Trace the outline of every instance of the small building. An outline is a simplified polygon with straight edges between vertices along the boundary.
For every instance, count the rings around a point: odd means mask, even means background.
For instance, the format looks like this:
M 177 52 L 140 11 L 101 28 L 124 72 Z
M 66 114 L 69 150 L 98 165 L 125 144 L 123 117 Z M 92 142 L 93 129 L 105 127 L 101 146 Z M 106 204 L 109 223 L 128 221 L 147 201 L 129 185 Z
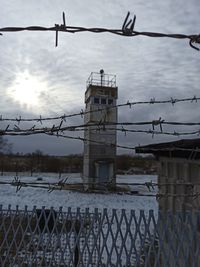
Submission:
M 159 266 L 166 266 L 161 262 L 168 262 L 167 266 L 196 266 L 200 266 L 200 260 L 199 251 L 200 245 L 199 241 L 200 231 L 200 215 L 199 211 L 200 207 L 200 139 L 188 139 L 171 142 L 155 144 L 138 147 L 136 149 L 136 153 L 151 153 L 155 155 L 159 162 L 158 185 L 160 197 L 158 198 L 159 208 L 159 213 L 157 227 L 157 233 L 159 241 L 159 247 L 161 255 L 160 259 L 161 263 Z
M 110 184 L 115 187 L 116 181 L 116 127 L 115 123 L 117 122 L 117 106 L 116 108 L 118 93 L 118 89 L 116 85 L 116 75 L 105 74 L 101 69 L 99 73 L 92 72 L 88 79 L 85 95 L 85 102 L 86 106 L 85 110 L 84 123 L 86 125 L 84 133 L 84 151 L 83 174 L 83 181 L 85 185 L 85 188 L 101 188 Z
M 159 194 L 168 196 L 166 197 L 159 197 L 159 209 L 163 211 L 173 211 L 198 210 L 200 207 L 200 197 L 195 198 L 194 195 L 200 192 L 200 139 L 188 139 L 186 140 L 182 140 L 171 142 L 155 144 L 145 146 L 137 147 L 136 149 L 136 153 L 151 153 L 155 155 L 159 162 L 158 181 L 159 190 Z

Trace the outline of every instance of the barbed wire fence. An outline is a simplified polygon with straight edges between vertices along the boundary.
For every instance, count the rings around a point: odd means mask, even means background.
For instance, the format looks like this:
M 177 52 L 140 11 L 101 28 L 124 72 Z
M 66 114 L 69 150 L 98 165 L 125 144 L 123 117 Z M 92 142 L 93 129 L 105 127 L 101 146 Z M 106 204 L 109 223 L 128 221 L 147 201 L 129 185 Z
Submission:
M 66 118 L 81 116 L 81 118 L 89 113 L 101 112 L 105 115 L 110 109 L 124 107 L 130 107 L 140 105 L 147 105 L 151 106 L 154 104 L 161 104 L 159 105 L 170 104 L 173 106 L 178 103 L 188 102 L 195 105 L 200 98 L 195 96 L 194 97 L 188 98 L 161 100 L 150 99 L 150 101 L 128 101 L 125 103 L 108 107 L 103 107 L 88 111 L 83 111 L 70 114 L 53 117 L 45 117 L 40 115 L 39 118 L 22 118 L 21 116 L 16 118 L 4 118 L 1 114 L 0 118 L 0 122 L 9 122 L 14 123 L 14 126 L 7 125 L 5 129 L 0 129 L 0 135 L 21 136 L 27 136 L 39 134 L 44 134 L 50 136 L 76 140 L 114 147 L 134 151 L 136 148 L 141 146 L 127 146 L 114 143 L 110 143 L 86 138 L 79 136 L 74 136 L 66 135 L 66 132 L 75 132 L 86 131 L 90 128 L 95 132 L 118 131 L 123 132 L 125 137 L 127 133 L 140 133 L 151 134 L 152 138 L 156 135 L 187 136 L 188 135 L 200 135 L 200 130 L 186 131 L 178 132 L 175 128 L 172 132 L 162 129 L 167 126 L 185 126 L 190 127 L 199 126 L 200 122 L 182 122 L 166 121 L 160 117 L 159 119 L 150 121 L 126 122 L 120 122 L 114 123 L 106 122 L 106 120 L 101 120 L 96 123 L 72 125 L 68 126 L 62 126 L 67 123 Z M 56 190 L 78 190 L 77 187 L 83 186 L 83 183 L 69 183 L 71 184 L 66 183 L 67 180 L 61 180 L 55 183 L 43 182 L 45 183 L 37 182 L 22 182 L 17 175 L 12 182 L 0 182 L 0 185 L 7 185 L 16 186 L 16 193 L 23 187 L 41 188 L 45 189 L 49 192 Z M 187 149 L 173 146 L 169 148 L 150 149 L 153 151 L 187 151 L 191 156 L 196 155 L 200 150 L 199 148 L 192 149 L 188 148 Z M 147 190 L 155 188 L 159 184 L 146 182 L 147 183 L 116 183 L 117 186 L 121 186 L 125 185 L 132 186 L 144 186 L 149 189 Z M 149 194 L 142 194 L 138 193 L 137 196 L 146 196 L 160 198 L 166 196 L 166 197 L 179 196 L 176 194 L 159 194 L 150 192 Z M 35 122 L 41 125 L 38 129 L 35 124 L 29 128 L 23 128 L 23 122 Z M 131 127 L 136 126 L 151 126 L 151 129 L 146 130 L 142 129 L 135 129 L 125 128 L 125 126 Z M 42 126 L 44 122 L 49 122 L 56 121 L 59 120 L 58 125 L 54 124 L 50 127 L 46 127 Z M 198 193 L 193 194 L 187 194 L 190 198 L 195 198 L 199 197 Z M 102 183 L 98 184 L 105 188 L 110 185 L 108 183 Z M 180 197 L 186 196 L 184 194 L 180 195 Z M 186 184 L 187 186 L 191 186 L 191 184 Z
M 63 12 L 62 16 L 63 22 L 62 24 L 56 24 L 52 27 L 35 26 L 21 27 L 6 27 L 0 28 L 0 35 L 2 35 L 2 32 L 8 32 L 10 33 L 24 31 L 39 31 L 43 32 L 52 31 L 56 33 L 55 45 L 57 48 L 58 44 L 58 33 L 61 32 L 69 33 L 73 33 L 73 34 L 82 32 L 101 33 L 109 33 L 122 36 L 125 37 L 131 37 L 142 36 L 158 38 L 163 38 L 184 39 L 188 39 L 190 47 L 198 51 L 200 50 L 197 46 L 193 45 L 196 44 L 200 44 L 200 35 L 198 34 L 187 35 L 185 34 L 170 34 L 154 32 L 144 32 L 136 31 L 135 28 L 136 19 L 136 15 L 135 14 L 133 18 L 130 18 L 130 12 L 128 12 L 124 20 L 121 28 L 119 29 L 99 28 L 91 27 L 91 28 L 72 26 L 66 25 L 65 13 Z
M 200 122 L 195 122 L 191 121 L 187 122 L 183 122 L 167 121 L 161 118 L 150 121 L 128 122 L 107 123 L 103 118 L 97 123 L 62 126 L 67 123 L 67 119 L 79 116 L 82 118 L 89 113 L 101 112 L 105 116 L 109 110 L 123 107 L 127 107 L 131 108 L 138 105 L 151 105 L 161 104 L 159 105 L 171 104 L 173 108 L 176 104 L 185 102 L 196 103 L 200 100 L 200 97 L 193 96 L 188 98 L 172 98 L 164 100 L 157 100 L 153 97 L 148 101 L 128 101 L 125 103 L 98 108 L 94 110 L 86 111 L 82 109 L 78 112 L 70 114 L 64 114 L 59 116 L 49 117 L 40 116 L 36 118 L 24 118 L 20 116 L 15 118 L 7 118 L 0 114 L 0 122 L 7 122 L 14 123 L 14 125 L 7 124 L 5 128 L 0 127 L 0 136 L 27 136 L 39 134 L 69 139 L 78 140 L 84 142 L 92 142 L 98 144 L 131 150 L 135 150 L 136 147 L 132 146 L 127 146 L 114 143 L 108 143 L 90 139 L 79 136 L 72 136 L 64 134 L 66 131 L 75 132 L 87 131 L 91 127 L 93 132 L 102 131 L 110 131 L 115 130 L 124 133 L 124 137 L 129 133 L 143 133 L 152 135 L 152 139 L 155 135 L 184 136 L 200 136 L 200 129 L 193 129 L 190 131 L 181 131 L 174 128 L 173 132 L 162 129 L 167 126 L 190 126 L 196 127 L 200 125 Z M 151 32 L 144 32 L 136 31 L 135 29 L 136 15 L 130 20 L 130 12 L 128 12 L 120 29 L 96 28 L 90 28 L 70 26 L 66 25 L 65 13 L 63 12 L 63 24 L 56 24 L 52 27 L 35 26 L 21 27 L 8 27 L 0 28 L 0 35 L 6 32 L 10 33 L 24 31 L 39 31 L 43 32 L 52 31 L 56 33 L 55 46 L 58 46 L 58 32 L 73 33 L 87 32 L 96 33 L 109 33 L 122 36 L 123 37 L 131 37 L 142 36 L 160 38 L 189 39 L 189 45 L 194 49 L 199 51 L 200 49 L 193 44 L 200 44 L 200 35 L 170 34 Z M 56 183 L 52 183 L 22 182 L 17 175 L 12 182 L 4 182 L 0 181 L 0 185 L 11 185 L 16 187 L 16 193 L 23 187 L 30 187 L 47 189 L 49 193 L 55 190 L 62 190 L 68 186 L 67 179 L 63 179 Z M 148 183 L 130 183 L 127 185 L 137 185 L 146 186 L 150 192 L 150 194 L 136 194 L 139 196 L 167 197 L 178 196 L 177 194 L 151 194 L 151 189 L 153 189 L 159 185 L 148 181 Z M 26 122 L 30 123 L 33 122 L 37 124 L 43 125 L 44 122 L 48 122 L 52 123 L 54 121 L 59 121 L 57 124 L 53 123 L 51 127 L 38 127 L 34 124 L 29 128 L 24 128 L 21 124 Z M 186 150 L 192 154 L 200 152 L 199 148 L 191 149 L 184 149 L 171 146 L 167 151 Z M 133 126 L 150 126 L 150 129 L 134 129 Z M 194 194 L 186 194 L 194 199 L 200 196 L 200 193 L 196 193 Z M 108 183 L 100 184 L 107 187 Z M 186 186 L 193 186 L 190 184 L 186 184 Z M 124 184 L 117 183 L 117 185 L 122 185 Z M 152 151 L 156 151 L 156 149 L 151 149 Z M 164 151 L 166 149 L 158 149 Z M 187 196 L 182 194 L 182 197 Z
M 97 108 L 89 111 L 83 111 L 70 114 L 65 114 L 60 116 L 48 117 L 44 117 L 41 115 L 37 118 L 22 118 L 21 116 L 14 118 L 5 118 L 0 114 L 0 122 L 10 122 L 15 123 L 12 129 L 9 123 L 4 129 L 0 128 L 0 135 L 25 135 L 44 134 L 55 135 L 68 138 L 62 134 L 66 131 L 76 132 L 77 131 L 87 131 L 91 126 L 93 131 L 98 131 L 115 130 L 124 132 L 125 136 L 127 132 L 138 133 L 145 133 L 153 135 L 170 135 L 174 136 L 195 135 L 200 135 L 200 130 L 198 130 L 179 132 L 174 129 L 174 132 L 163 131 L 163 125 L 180 126 L 199 126 L 200 122 L 183 122 L 167 121 L 161 118 L 150 121 L 128 122 L 106 122 L 106 116 L 109 110 L 127 106 L 131 107 L 135 105 L 148 104 L 164 104 L 171 103 L 174 107 L 175 103 L 183 102 L 187 102 L 196 103 L 200 98 L 195 96 L 191 98 L 174 99 L 172 98 L 169 100 L 158 100 L 152 99 L 149 101 L 139 101 L 135 102 L 131 101 L 127 101 L 127 103 L 119 104 L 114 106 Z M 95 123 L 63 126 L 64 123 L 66 123 L 66 119 L 78 116 L 82 117 L 90 113 L 94 113 L 98 112 L 104 113 L 101 120 Z M 60 120 L 59 124 L 54 124 L 50 127 L 41 127 L 37 128 L 35 124 L 27 129 L 20 127 L 22 122 L 34 122 L 42 124 L 47 121 L 54 121 L 56 120 Z M 153 128 L 149 129 L 136 129 L 124 128 L 124 126 L 149 126 L 149 125 Z M 80 140 L 84 141 L 84 138 L 79 137 Z M 111 126 L 115 126 L 115 128 L 107 128 Z M 116 126 L 121 126 L 121 128 L 116 128 Z M 155 129 L 158 127 L 159 131 Z M 74 137 L 69 137 L 70 139 Z
M 114 106 L 97 108 L 97 109 L 85 112 L 83 111 L 71 114 L 54 117 L 45 117 L 40 115 L 39 118 L 22 118 L 21 116 L 16 118 L 4 118 L 1 114 L 0 118 L 0 122 L 9 122 L 14 123 L 14 126 L 7 125 L 5 129 L 0 129 L 0 135 L 21 136 L 27 136 L 39 134 L 44 134 L 50 136 L 76 140 L 84 142 L 90 142 L 102 145 L 131 150 L 135 150 L 136 146 L 127 146 L 114 143 L 109 143 L 77 136 L 72 136 L 66 135 L 66 132 L 75 132 L 86 131 L 90 128 L 95 132 L 118 131 L 123 132 L 125 137 L 127 133 L 142 133 L 151 134 L 152 138 L 156 135 L 169 135 L 174 136 L 195 135 L 200 136 L 200 129 L 195 130 L 180 132 L 175 129 L 172 131 L 165 131 L 163 128 L 167 126 L 179 126 L 196 127 L 200 125 L 200 122 L 188 121 L 190 122 L 168 121 L 161 118 L 150 121 L 126 122 L 109 123 L 105 120 L 101 120 L 97 123 L 83 124 L 64 126 L 65 123 L 67 123 L 66 118 L 81 116 L 82 119 L 88 113 L 101 112 L 104 116 L 111 109 L 121 107 L 130 107 L 140 105 L 147 105 L 151 106 L 154 104 L 161 104 L 159 105 L 170 104 L 173 106 L 177 103 L 189 102 L 195 105 L 200 98 L 195 96 L 190 98 L 175 99 L 171 98 L 167 100 L 160 100 L 150 99 L 150 101 L 127 101 L 127 103 L 121 104 Z M 42 182 L 24 182 L 17 176 L 10 182 L 5 182 L 1 181 L 0 185 L 10 185 L 16 187 L 16 193 L 23 187 L 39 188 L 46 189 L 49 193 L 55 190 L 76 190 L 83 191 L 83 187 L 86 183 L 67 183 L 67 179 L 62 179 L 56 183 Z M 137 196 L 141 196 L 161 198 L 166 197 L 184 197 L 188 196 L 192 199 L 196 199 L 200 196 L 199 192 L 183 194 L 159 193 L 155 192 L 155 187 L 158 187 L 158 183 L 148 182 L 143 183 L 116 183 L 117 186 L 145 186 L 149 191 L 149 193 L 137 193 Z M 153 151 L 187 151 L 192 156 L 199 152 L 200 152 L 200 148 L 183 148 L 172 146 L 169 148 L 150 149 Z M 142 126 L 151 126 L 151 129 L 146 130 L 140 129 L 125 128 L 125 126 L 129 127 Z M 50 127 L 44 127 L 42 123 L 55 121 L 55 120 L 59 122 Z M 33 122 L 37 122 L 29 128 L 24 128 L 22 124 L 26 122 L 30 123 Z M 184 185 L 191 189 L 195 184 L 181 182 L 180 185 Z M 100 183 L 99 185 L 105 188 L 109 187 L 109 183 Z M 170 184 L 160 184 L 159 186 L 166 186 Z M 177 182 L 171 185 L 178 186 Z M 131 190 L 130 192 L 124 192 L 127 194 L 131 194 Z M 36 124 L 41 125 L 36 128 Z
M 84 219 L 76 215 L 74 220 L 71 215 L 71 209 L 68 209 L 67 219 L 62 226 L 62 231 L 64 228 L 64 239 L 55 226 L 64 221 L 58 221 L 57 213 L 52 210 L 45 210 L 44 206 L 41 211 L 34 209 L 36 217 L 36 225 L 40 227 L 39 240 L 38 244 L 35 235 L 36 231 L 29 233 L 31 222 L 28 218 L 24 227 L 23 214 L 20 216 L 19 207 L 16 207 L 16 216 L 11 211 L 11 205 L 7 210 L 2 212 L 2 205 L 1 208 L 1 229 L 2 241 L 1 245 L 2 255 L 1 260 L 2 264 L 9 262 L 13 265 L 19 255 L 24 256 L 25 261 L 40 263 L 36 256 L 40 254 L 37 252 L 42 252 L 43 265 L 49 266 L 48 260 L 55 263 L 59 261 L 59 257 L 66 261 L 63 255 L 69 249 L 65 243 L 61 250 L 61 241 L 66 239 L 66 231 L 69 240 L 70 233 L 75 234 L 72 235 L 75 246 L 75 250 L 71 249 L 71 242 L 70 245 L 70 254 L 69 258 L 74 258 L 75 264 L 72 265 L 77 267 L 81 257 L 85 256 L 81 250 L 80 242 L 81 230 L 86 227 L 85 218 L 88 220 L 87 224 L 89 229 L 89 233 L 96 238 L 94 242 L 91 242 L 86 232 L 84 234 L 86 247 L 92 246 L 92 253 L 88 252 L 89 258 L 96 248 L 100 250 L 101 247 L 97 246 L 97 231 L 102 234 L 103 238 L 102 246 L 107 248 L 101 256 L 107 253 L 108 258 L 111 262 L 113 251 L 117 248 L 121 251 L 113 257 L 117 259 L 117 263 L 121 262 L 123 249 L 125 248 L 125 255 L 126 263 L 131 254 L 129 252 L 130 246 L 126 244 L 131 242 L 135 255 L 141 249 L 137 245 L 139 238 L 142 254 L 150 256 L 150 252 L 147 253 L 146 242 L 146 232 L 154 241 L 148 241 L 147 245 L 154 250 L 156 265 L 159 265 L 160 259 L 160 249 L 166 253 L 163 243 L 169 244 L 173 250 L 172 254 L 174 259 L 174 243 L 183 244 L 192 244 L 189 248 L 193 250 L 193 238 L 191 242 L 185 233 L 190 231 L 188 224 L 195 232 L 194 236 L 191 233 L 191 238 L 196 237 L 197 225 L 193 223 L 194 214 L 186 221 L 186 212 L 182 221 L 185 223 L 180 224 L 180 220 L 167 222 L 165 216 L 163 224 L 166 232 L 164 239 L 158 240 L 154 238 L 152 232 L 159 233 L 161 227 L 151 230 L 150 219 L 145 218 L 143 210 L 137 222 L 137 216 L 131 211 L 131 217 L 126 216 L 125 210 L 122 210 L 122 215 L 120 215 L 114 210 L 110 221 L 106 208 L 100 217 L 102 218 L 107 220 L 102 221 L 106 226 L 104 231 L 102 224 L 100 229 L 96 228 L 96 218 L 90 221 L 88 216 L 84 215 Z M 137 147 L 120 145 L 115 142 L 110 143 L 89 139 L 79 136 L 68 136 L 65 132 L 78 132 L 90 130 L 97 132 L 116 131 L 124 133 L 124 137 L 129 133 L 142 133 L 154 135 L 187 136 L 200 135 L 199 122 L 191 121 L 186 122 L 174 121 L 168 121 L 160 117 L 153 120 L 144 121 L 108 123 L 104 117 L 110 109 L 126 106 L 131 108 L 136 105 L 169 104 L 173 106 L 177 103 L 182 102 L 186 102 L 197 103 L 200 98 L 195 96 L 191 98 L 171 99 L 158 101 L 153 98 L 149 101 L 139 101 L 135 102 L 127 101 L 127 103 L 85 112 L 82 110 L 76 113 L 54 117 L 45 117 L 41 115 L 37 118 L 22 118 L 21 116 L 14 118 L 4 118 L 1 114 L 0 119 L 0 136 L 27 136 L 39 134 L 44 134 L 50 136 L 77 140 L 85 142 L 92 142 L 103 145 L 132 150 L 136 150 Z M 113 190 L 113 194 L 128 194 L 137 197 L 152 197 L 158 200 L 172 198 L 179 200 L 178 198 L 187 198 L 193 203 L 200 198 L 200 181 L 190 182 L 179 180 L 171 182 L 155 182 L 151 181 L 143 182 L 116 182 L 117 189 Z M 32 26 L 24 28 L 20 27 L 13 27 L 1 28 L 0 32 L 31 31 L 56 31 L 56 47 L 58 44 L 58 32 L 63 32 L 76 33 L 86 31 L 95 33 L 108 32 L 119 35 L 132 37 L 140 35 L 151 37 L 165 37 L 181 39 L 189 39 L 190 46 L 196 50 L 200 50 L 194 43 L 200 44 L 200 35 L 169 34 L 145 32 L 138 32 L 134 30 L 136 16 L 129 20 L 130 13 L 128 12 L 121 30 L 98 28 L 89 28 L 66 26 L 65 15 L 63 12 L 63 25 L 55 24 L 55 27 L 49 28 L 37 26 Z M 84 186 L 90 185 L 95 186 L 94 194 L 98 192 L 97 187 L 104 188 L 100 193 L 111 193 L 108 189 L 113 187 L 113 181 L 96 183 L 87 183 L 75 182 L 68 177 L 60 179 L 56 182 L 34 181 L 26 181 L 17 175 L 9 181 L 0 181 L 0 186 L 6 186 L 13 187 L 17 193 L 24 188 L 29 188 L 46 190 L 51 193 L 57 190 L 62 190 L 79 191 L 87 193 L 89 191 L 83 190 Z M 82 117 L 92 112 L 102 112 L 102 119 L 96 123 L 68 125 L 67 118 L 79 116 Z M 167 148 L 151 148 L 151 151 L 181 151 L 188 152 L 190 158 L 194 157 L 200 152 L 200 148 L 187 148 L 177 147 L 173 144 Z M 46 227 L 49 237 L 47 242 L 53 245 L 48 246 L 43 244 L 39 246 L 41 240 L 46 241 L 43 231 Z M 53 244 L 54 240 L 50 225 L 53 221 L 53 225 L 52 229 L 56 229 L 56 240 L 59 240 L 60 246 Z M 176 129 L 176 126 L 181 127 L 194 127 L 189 131 L 186 130 L 182 131 Z M 181 191 L 168 192 L 167 187 L 181 188 Z M 152 209 L 150 212 L 152 221 L 157 225 L 157 217 L 153 217 Z M 195 253 L 192 251 L 193 255 L 198 255 L 196 247 L 199 241 L 195 239 Z M 28 128 L 22 124 L 35 122 L 35 124 Z M 169 242 L 168 236 L 177 236 L 178 243 L 174 238 Z M 31 248 L 25 239 L 35 242 Z M 144 127 L 150 127 L 150 129 L 138 129 L 129 127 Z M 43 122 L 49 122 L 52 126 L 44 127 Z M 167 126 L 174 127 L 173 132 L 166 129 Z M 141 191 L 136 191 L 137 187 L 141 187 L 146 190 Z M 184 229 L 182 236 L 176 229 Z M 24 211 L 24 215 L 28 215 L 26 206 Z M 18 245 L 19 236 L 23 236 Z M 9 122 L 10 124 L 2 126 L 5 122 Z M 98 209 L 95 209 L 95 216 L 97 215 Z M 11 219 L 11 225 L 9 223 L 8 215 Z M 178 246 L 177 253 L 182 249 Z M 138 259 L 138 263 L 142 262 L 139 256 Z M 173 232 L 171 225 L 175 225 Z M 197 219 L 197 224 L 199 223 L 199 215 Z M 131 229 L 136 229 L 135 234 Z M 187 223 L 187 229 L 183 227 Z M 183 255 L 185 262 L 187 257 Z M 116 244 L 119 239 L 120 245 Z M 164 255 L 163 259 L 169 258 Z M 126 190 L 128 185 L 130 190 Z M 80 207 L 78 213 L 80 216 Z M 90 209 L 87 209 L 87 215 Z M 98 214 L 98 223 L 100 218 Z M 56 251 L 58 246 L 59 251 Z M 161 188 L 165 190 L 158 190 Z M 167 254 L 169 257 L 169 250 Z M 48 259 L 46 255 L 48 252 Z

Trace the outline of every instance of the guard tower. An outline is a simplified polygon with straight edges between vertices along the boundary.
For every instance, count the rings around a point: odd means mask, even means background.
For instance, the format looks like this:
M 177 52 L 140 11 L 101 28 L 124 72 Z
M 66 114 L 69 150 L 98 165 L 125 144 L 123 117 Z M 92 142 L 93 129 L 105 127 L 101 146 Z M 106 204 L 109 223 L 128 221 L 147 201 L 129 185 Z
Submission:
M 116 75 L 104 74 L 104 70 L 100 70 L 99 73 L 92 72 L 87 81 L 87 85 L 85 95 L 86 113 L 84 119 L 84 123 L 89 126 L 85 128 L 84 136 L 86 140 L 84 143 L 84 153 L 83 176 L 83 181 L 85 184 L 85 188 L 89 189 L 98 188 L 103 188 L 109 185 L 115 186 L 116 182 L 116 125 L 112 124 L 117 122 L 117 111 L 116 104 L 118 92 L 118 88 L 116 86 Z

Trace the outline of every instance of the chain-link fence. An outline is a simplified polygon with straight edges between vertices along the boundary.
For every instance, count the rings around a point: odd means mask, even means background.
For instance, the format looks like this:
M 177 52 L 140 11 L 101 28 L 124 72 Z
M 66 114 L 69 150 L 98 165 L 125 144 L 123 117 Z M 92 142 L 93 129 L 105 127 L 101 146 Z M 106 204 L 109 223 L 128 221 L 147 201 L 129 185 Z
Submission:
M 199 237 L 200 225 L 200 212 L 181 212 L 174 214 L 170 212 L 166 213 L 156 213 L 151 210 L 147 212 L 143 211 L 109 210 L 105 209 L 100 211 L 96 209 L 91 213 L 89 209 L 83 210 L 78 209 L 76 210 L 69 209 L 65 212 L 60 208 L 57 212 L 53 209 L 40 209 L 34 208 L 31 212 L 26 208 L 23 210 L 0 207 L 0 266 L 12 266 L 16 267 L 35 266 L 103 266 L 121 266 L 125 267 L 140 266 L 200 266 L 200 259 L 199 255 L 200 245 Z

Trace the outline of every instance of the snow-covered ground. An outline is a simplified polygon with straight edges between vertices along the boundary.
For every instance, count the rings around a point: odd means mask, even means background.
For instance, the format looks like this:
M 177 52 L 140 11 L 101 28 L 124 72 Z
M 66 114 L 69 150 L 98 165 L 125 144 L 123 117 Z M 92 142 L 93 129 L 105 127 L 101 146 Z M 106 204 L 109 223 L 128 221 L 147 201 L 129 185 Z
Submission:
M 92 211 L 95 207 L 101 210 L 104 208 L 110 209 L 143 210 L 147 211 L 152 209 L 157 211 L 158 205 L 155 197 L 149 197 L 133 195 L 111 193 L 107 194 L 84 193 L 65 190 L 60 191 L 56 190 L 50 193 L 45 189 L 37 188 L 23 187 L 20 191 L 16 193 L 16 187 L 8 185 L 0 185 L 0 203 L 5 209 L 10 203 L 14 209 L 17 204 L 22 210 L 26 204 L 30 210 L 35 206 L 40 207 L 44 206 L 48 208 L 53 207 L 57 209 L 62 206 L 64 211 L 70 207 L 75 208 L 80 207 L 81 209 L 90 208 Z M 153 182 L 157 182 L 157 175 L 117 175 L 117 183 L 141 183 L 153 181 Z M 37 181 L 38 177 L 42 178 L 43 182 L 59 182 L 58 174 L 51 174 L 43 173 L 33 177 L 27 176 L 19 176 L 20 180 L 26 182 L 33 182 Z M 63 174 L 61 178 L 69 177 L 67 182 L 81 182 L 80 174 Z M 132 191 L 138 191 L 143 194 L 149 193 L 148 189 L 143 186 L 132 186 Z M 7 173 L 9 174 L 0 177 L 0 181 L 12 181 L 15 175 L 15 174 Z
M 48 193 L 47 189 L 23 187 L 16 194 L 16 187 L 9 185 L 0 185 L 0 202 L 5 210 L 10 203 L 14 210 L 17 204 L 22 211 L 25 205 L 28 205 L 28 210 L 32 210 L 33 206 L 37 206 L 37 208 L 44 206 L 47 208 L 53 207 L 57 210 L 59 207 L 63 207 L 63 211 L 67 211 L 70 206 L 74 211 L 79 207 L 83 212 L 85 208 L 89 208 L 91 213 L 97 207 L 100 213 L 106 207 L 108 217 L 102 217 L 102 228 L 100 233 L 102 234 L 99 245 L 101 249 L 98 253 L 101 253 L 101 260 L 102 266 L 117 266 L 118 259 L 113 246 L 120 254 L 120 266 L 126 266 L 127 258 L 127 251 L 131 252 L 130 261 L 134 264 L 136 257 L 135 251 L 142 251 L 140 248 L 144 241 L 143 233 L 148 229 L 148 235 L 154 231 L 154 225 L 152 219 L 146 226 L 144 217 L 139 215 L 139 210 L 144 210 L 145 217 L 148 217 L 148 210 L 154 210 L 154 218 L 157 218 L 158 205 L 155 197 L 149 197 L 125 194 L 109 193 L 104 194 L 77 192 L 67 190 L 55 191 Z M 55 236 L 55 240 L 47 234 L 47 244 L 44 238 L 40 239 L 36 243 L 37 250 L 34 253 L 26 249 L 19 251 L 18 255 L 22 260 L 29 261 L 33 258 L 37 261 L 45 255 L 46 259 L 55 260 L 55 254 L 59 263 L 65 254 L 66 258 L 66 262 L 70 259 L 68 246 L 66 242 L 66 235 L 64 232 L 64 241 L 63 246 L 65 249 L 62 256 L 61 250 L 56 247 L 58 236 Z M 117 183 L 132 183 L 157 182 L 157 176 L 147 175 L 119 175 L 117 178 Z M 39 174 L 33 177 L 26 176 L 18 176 L 22 182 L 38 182 L 38 178 L 42 178 L 42 182 L 59 182 L 58 174 Z M 66 174 L 61 177 L 64 178 L 69 177 L 67 181 L 70 183 L 81 182 L 80 174 Z M 144 194 L 149 192 L 147 187 L 141 186 L 132 186 L 131 190 Z M 0 181 L 12 181 L 15 175 L 11 173 L 0 177 Z M 113 265 L 106 265 L 109 258 Z M 131 210 L 135 210 L 136 217 L 132 215 Z M 126 215 L 121 212 L 121 208 L 126 210 Z M 39 249 L 39 242 L 42 242 L 42 250 Z M 134 219 L 138 218 L 137 228 L 135 228 L 136 223 Z M 95 228 L 90 232 L 93 241 L 93 232 Z M 87 236 L 83 236 L 83 242 L 85 239 L 89 240 Z M 121 250 L 123 244 L 127 249 Z M 94 260 L 97 261 L 98 257 L 94 256 Z M 117 209 L 116 214 L 112 209 Z M 48 248 L 49 245 L 51 249 L 49 253 Z M 98 229 L 98 223 L 95 227 Z M 85 254 L 87 257 L 87 248 Z

